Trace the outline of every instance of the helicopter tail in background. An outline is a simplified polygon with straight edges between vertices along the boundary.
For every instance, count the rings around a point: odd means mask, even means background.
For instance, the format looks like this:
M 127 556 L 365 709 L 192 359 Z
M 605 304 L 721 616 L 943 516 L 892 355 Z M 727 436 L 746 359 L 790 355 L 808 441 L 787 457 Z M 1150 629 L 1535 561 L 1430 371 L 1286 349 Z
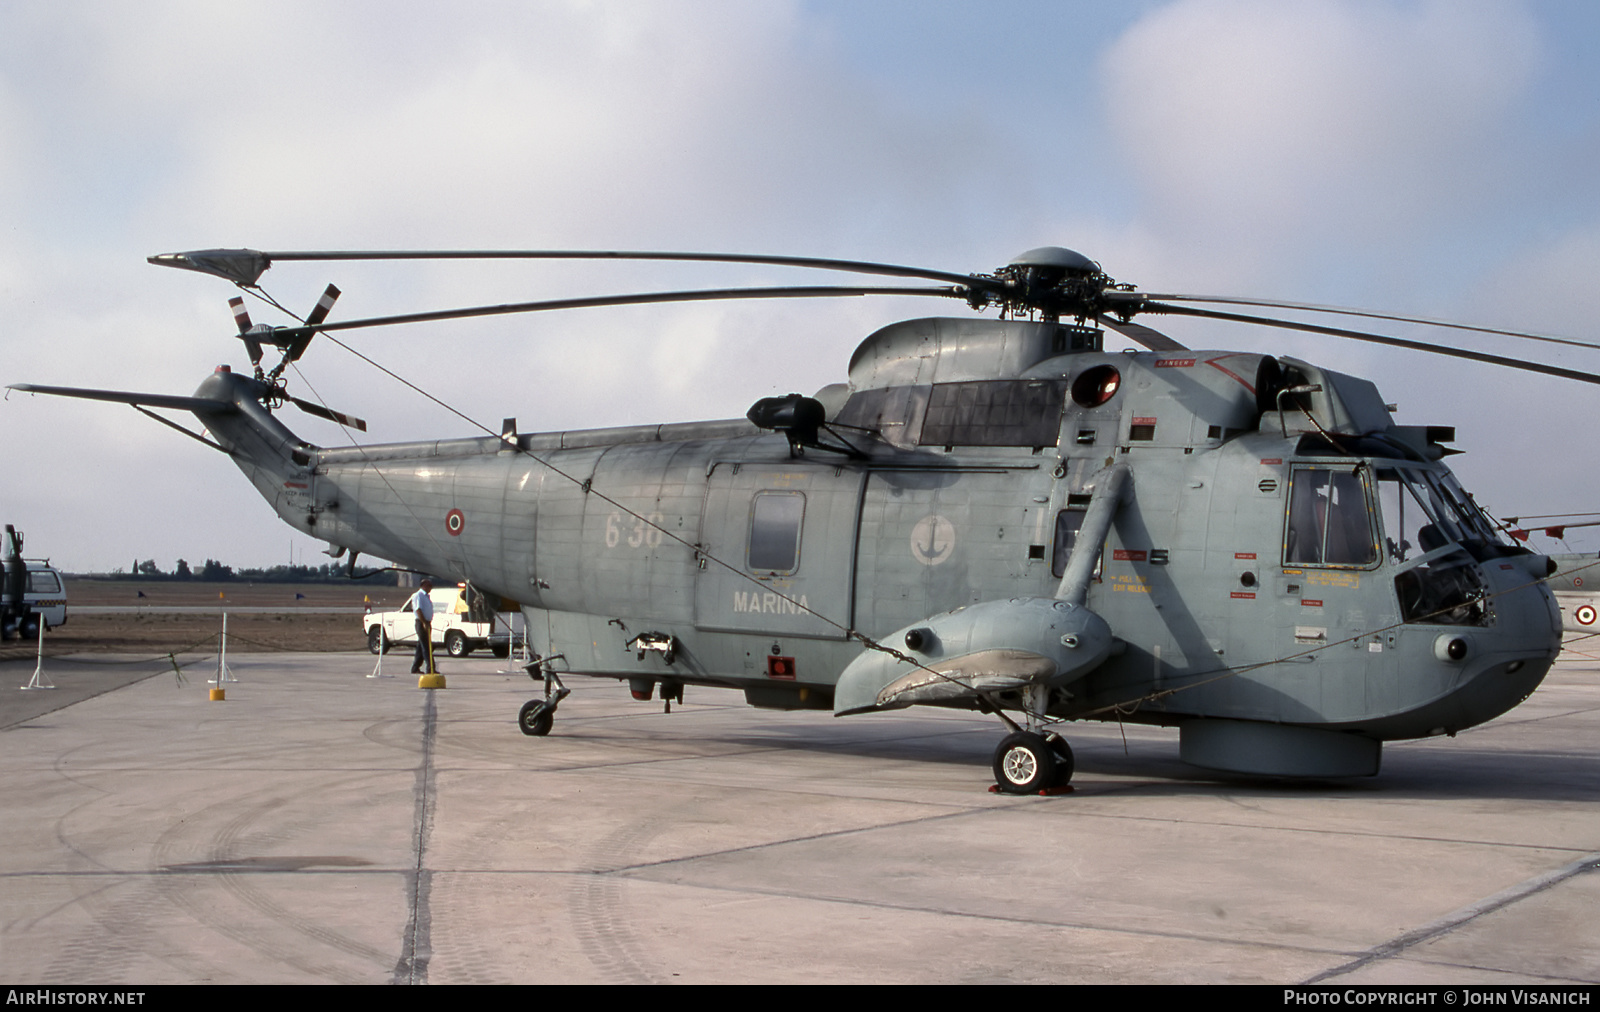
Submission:
M 1548 580 L 1549 588 L 1554 594 L 1561 613 L 1563 634 L 1591 635 L 1600 633 L 1600 555 L 1592 552 L 1550 555 L 1550 559 L 1555 566 L 1555 572 Z

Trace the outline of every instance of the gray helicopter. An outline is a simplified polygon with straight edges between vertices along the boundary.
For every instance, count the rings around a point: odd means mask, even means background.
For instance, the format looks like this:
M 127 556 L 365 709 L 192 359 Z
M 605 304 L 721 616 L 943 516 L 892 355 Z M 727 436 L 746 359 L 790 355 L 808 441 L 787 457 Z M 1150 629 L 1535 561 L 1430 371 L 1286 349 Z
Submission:
M 980 275 L 804 257 L 567 251 L 279 252 L 209 250 L 152 257 L 150 262 L 206 272 L 252 290 L 273 261 L 436 258 L 637 259 L 766 264 L 918 279 L 939 285 L 789 287 L 668 292 L 505 305 L 328 323 L 336 288 L 296 327 L 256 326 L 234 301 L 253 376 L 220 367 L 189 397 L 19 384 L 12 389 L 127 403 L 174 427 L 150 408 L 192 411 L 210 436 L 182 430 L 230 455 L 286 523 L 332 547 L 459 579 L 526 619 L 542 690 L 518 715 L 524 734 L 547 735 L 572 674 L 627 680 L 636 699 L 680 700 L 687 684 L 738 688 L 754 706 L 860 714 L 924 704 L 990 712 L 1006 727 L 992 759 L 998 789 L 1023 794 L 1065 786 L 1074 762 L 1059 726 L 1080 719 L 1177 726 L 1182 760 L 1205 768 L 1271 776 L 1340 777 L 1377 774 L 1383 741 L 1452 734 L 1505 713 L 1535 691 L 1561 647 L 1561 617 L 1546 583 L 1551 561 L 1505 538 L 1444 465 L 1453 428 L 1397 425 L 1374 383 L 1289 357 L 1188 349 L 1133 317 L 1161 313 L 1254 323 L 1376 342 L 1598 383 L 1596 374 L 1363 332 L 1181 305 L 1225 302 L 1438 324 L 1415 318 L 1259 300 L 1146 293 L 1115 282 L 1081 253 L 1048 246 Z M 868 336 L 853 353 L 846 383 L 755 402 L 745 419 L 556 432 L 489 431 L 477 437 L 324 449 L 298 438 L 273 412 L 285 402 L 359 430 L 361 420 L 287 394 L 281 375 L 318 332 L 519 312 L 656 302 L 917 293 L 1000 310 L 1000 318 L 927 318 L 895 323 Z M 1106 353 L 1107 328 L 1149 350 Z M 275 369 L 262 366 L 267 346 L 283 352 Z

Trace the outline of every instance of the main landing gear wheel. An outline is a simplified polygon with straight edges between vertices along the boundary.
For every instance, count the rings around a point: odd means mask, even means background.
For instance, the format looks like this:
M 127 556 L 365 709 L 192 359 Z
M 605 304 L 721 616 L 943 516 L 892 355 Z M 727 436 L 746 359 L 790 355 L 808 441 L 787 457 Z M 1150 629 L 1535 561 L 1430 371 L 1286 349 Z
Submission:
M 531 700 L 520 709 L 518 720 L 519 727 L 524 734 L 530 736 L 547 736 L 553 726 L 554 708 L 549 706 L 544 700 Z
M 1051 734 L 1046 739 L 1055 754 L 1056 764 L 1054 787 L 1064 787 L 1068 785 L 1075 771 L 1075 760 L 1074 755 L 1067 741 L 1057 734 Z
M 1057 774 L 1060 763 L 1056 749 L 1039 734 L 1024 731 L 1011 734 L 1002 739 L 994 752 L 993 769 L 997 785 L 1002 792 L 1013 794 L 1033 794 L 1058 785 Z

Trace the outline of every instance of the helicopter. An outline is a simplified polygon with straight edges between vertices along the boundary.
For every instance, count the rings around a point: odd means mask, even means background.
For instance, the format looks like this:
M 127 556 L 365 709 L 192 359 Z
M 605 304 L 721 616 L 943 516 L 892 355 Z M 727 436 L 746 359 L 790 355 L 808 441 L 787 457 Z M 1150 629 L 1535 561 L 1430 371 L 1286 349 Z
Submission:
M 757 708 L 831 710 L 840 717 L 924 705 L 982 711 L 1004 725 L 991 762 L 997 790 L 1018 795 L 1066 788 L 1076 765 L 1061 726 L 1084 719 L 1177 727 L 1180 759 L 1197 767 L 1252 775 L 1327 778 L 1377 775 L 1384 742 L 1452 734 L 1505 713 L 1535 691 L 1560 650 L 1562 621 L 1550 588 L 1551 560 L 1505 537 L 1446 467 L 1453 427 L 1397 425 L 1375 383 L 1288 356 L 1189 348 L 1134 318 L 1168 313 L 1370 341 L 1600 384 L 1593 373 L 1377 334 L 1188 305 L 1205 302 L 1343 314 L 1581 345 L 1576 341 L 1357 310 L 1231 297 L 1149 293 L 1114 280 L 1084 254 L 1043 246 L 991 272 L 964 274 L 861 261 L 737 254 L 599 251 L 196 251 L 151 256 L 151 263 L 219 276 L 250 292 L 274 262 L 478 258 L 656 260 L 777 265 L 938 283 L 693 290 L 518 303 L 330 323 L 336 287 L 296 326 L 253 325 L 239 298 L 232 305 L 254 374 L 219 366 L 190 397 L 16 383 L 14 390 L 125 403 L 229 455 L 285 522 L 355 560 L 359 552 L 465 582 L 499 609 L 524 613 L 533 653 L 527 672 L 544 687 L 517 715 L 524 734 L 547 736 L 574 674 L 626 680 L 636 700 L 682 701 L 686 684 L 736 688 Z M 331 448 L 303 441 L 274 412 L 286 404 L 361 431 L 362 420 L 287 393 L 282 373 L 320 332 L 558 309 L 724 299 L 879 295 L 951 298 L 1000 317 L 928 317 L 889 324 L 861 341 L 840 384 L 758 401 L 739 419 L 522 434 L 512 419 L 480 436 Z M 205 433 L 192 432 L 150 408 L 192 411 Z M 1145 350 L 1105 351 L 1108 329 Z M 283 360 L 265 369 L 268 346 Z
M 1586 638 L 1600 632 L 1600 573 L 1600 554 L 1566 552 L 1548 554 L 1554 571 L 1546 583 L 1556 599 L 1561 612 L 1564 632 Z M 1500 518 L 1505 530 L 1514 541 L 1527 542 L 1535 530 L 1554 540 L 1563 539 L 1569 529 L 1600 526 L 1600 515 L 1587 512 L 1547 515 L 1525 515 Z

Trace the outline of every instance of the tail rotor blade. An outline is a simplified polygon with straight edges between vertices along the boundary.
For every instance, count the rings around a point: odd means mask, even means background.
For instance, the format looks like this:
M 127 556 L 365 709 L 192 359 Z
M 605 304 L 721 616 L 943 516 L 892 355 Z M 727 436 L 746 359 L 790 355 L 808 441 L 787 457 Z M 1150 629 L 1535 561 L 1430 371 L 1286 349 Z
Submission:
M 342 292 L 334 285 L 330 283 L 309 315 L 306 320 L 306 326 L 315 327 L 323 322 L 328 315 L 333 305 Z
M 251 333 L 253 325 L 243 299 L 239 297 L 229 298 L 229 305 L 233 312 L 240 338 L 244 342 L 251 364 L 259 368 L 263 352 L 260 342 Z
M 306 319 L 304 328 L 296 328 L 297 336 L 287 345 L 285 362 L 297 361 L 303 354 L 319 325 L 323 323 L 341 292 L 336 286 L 330 283 L 317 303 Z
M 319 404 L 286 394 L 284 398 L 307 413 L 362 432 L 367 431 L 367 423 L 362 419 L 327 408 Z
M 247 334 L 253 325 L 243 299 L 239 297 L 233 297 L 227 301 L 232 310 L 240 335 Z

